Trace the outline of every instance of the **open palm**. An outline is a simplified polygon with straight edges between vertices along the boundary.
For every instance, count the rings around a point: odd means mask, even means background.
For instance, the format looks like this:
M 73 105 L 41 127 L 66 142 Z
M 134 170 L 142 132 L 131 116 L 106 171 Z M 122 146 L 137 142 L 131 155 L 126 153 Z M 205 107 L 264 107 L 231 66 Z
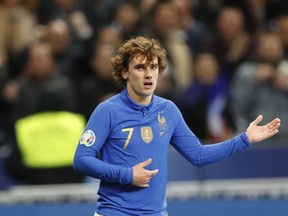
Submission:
M 254 121 L 249 124 L 249 126 L 246 131 L 246 134 L 250 142 L 253 143 L 261 141 L 273 136 L 278 133 L 279 129 L 279 128 L 281 125 L 281 120 L 278 118 L 273 119 L 272 121 L 262 126 L 257 125 L 263 120 L 263 116 L 261 115 L 259 115 Z

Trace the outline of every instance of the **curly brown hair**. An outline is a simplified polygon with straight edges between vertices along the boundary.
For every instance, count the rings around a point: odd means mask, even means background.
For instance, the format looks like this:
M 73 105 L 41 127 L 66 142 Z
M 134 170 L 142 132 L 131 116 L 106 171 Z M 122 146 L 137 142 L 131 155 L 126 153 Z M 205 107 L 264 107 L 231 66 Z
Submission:
M 158 59 L 159 74 L 161 75 L 164 71 L 167 65 L 167 60 L 166 58 L 167 54 L 166 50 L 162 48 L 157 40 L 139 36 L 129 40 L 122 46 L 118 49 L 117 53 L 111 60 L 113 68 L 113 74 L 114 80 L 116 84 L 122 87 L 126 87 L 126 80 L 122 76 L 123 70 L 128 70 L 128 65 L 130 61 L 134 58 L 134 56 L 139 54 L 147 57 L 148 62 L 152 61 L 153 57 L 157 57 Z

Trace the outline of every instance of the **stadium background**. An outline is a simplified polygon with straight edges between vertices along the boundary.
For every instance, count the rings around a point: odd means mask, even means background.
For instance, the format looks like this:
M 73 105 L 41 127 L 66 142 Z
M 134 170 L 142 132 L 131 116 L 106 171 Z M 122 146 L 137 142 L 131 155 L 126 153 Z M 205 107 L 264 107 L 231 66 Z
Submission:
M 169 167 L 167 192 L 168 210 L 170 216 L 191 216 L 195 215 L 200 216 L 257 216 L 259 215 L 264 216 L 268 215 L 283 216 L 288 216 L 288 171 L 287 167 L 288 161 L 288 138 L 281 139 L 275 138 L 262 143 L 223 161 L 201 168 L 194 167 L 182 158 L 175 150 L 171 149 L 168 156 Z M 0 144 L 0 215 L 6 216 L 34 216 L 39 215 L 44 216 L 49 215 L 58 216 L 67 215 L 71 216 L 86 215 L 93 215 L 95 207 L 97 187 L 98 182 L 94 180 L 88 179 L 86 183 L 80 184 L 50 185 L 40 186 L 19 185 L 5 172 L 4 165 L 5 157 L 8 151 L 5 145 Z M 50 12 L 43 7 L 50 1 L 42 1 L 46 4 L 40 9 L 43 14 Z M 281 2 L 277 1 L 268 0 L 263 2 L 267 4 L 273 2 Z M 278 11 L 275 8 L 272 12 Z M 190 1 L 196 3 L 199 1 Z

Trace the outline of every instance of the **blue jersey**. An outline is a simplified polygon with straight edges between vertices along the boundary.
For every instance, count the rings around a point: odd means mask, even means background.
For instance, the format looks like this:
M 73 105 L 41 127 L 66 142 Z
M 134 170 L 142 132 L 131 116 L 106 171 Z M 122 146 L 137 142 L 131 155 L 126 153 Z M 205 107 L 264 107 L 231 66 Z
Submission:
M 132 100 L 125 89 L 121 93 L 98 105 L 92 114 L 82 135 L 76 150 L 74 161 L 74 168 L 82 173 L 101 180 L 100 186 L 98 191 L 99 197 L 97 204 L 97 212 L 106 216 L 143 215 L 150 215 L 157 216 L 164 215 L 166 204 L 167 160 L 168 149 L 170 144 L 182 155 L 193 164 L 197 166 L 202 166 L 219 160 L 227 157 L 250 146 L 247 136 L 243 133 L 232 139 L 216 144 L 206 145 L 202 145 L 199 140 L 187 126 L 179 110 L 173 102 L 154 95 L 151 102 L 148 106 L 139 105 Z M 132 167 L 148 159 L 152 157 L 152 163 L 148 166 L 144 168 L 150 170 L 158 169 L 160 171 L 149 181 L 149 187 L 143 188 L 132 185 L 133 175 Z M 98 159 L 97 155 L 101 155 L 101 159 Z

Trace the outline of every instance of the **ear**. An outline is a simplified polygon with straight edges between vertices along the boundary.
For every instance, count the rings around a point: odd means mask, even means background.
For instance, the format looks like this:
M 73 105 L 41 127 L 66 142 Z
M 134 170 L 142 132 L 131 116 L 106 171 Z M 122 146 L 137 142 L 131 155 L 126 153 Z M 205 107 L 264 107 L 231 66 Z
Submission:
M 127 80 L 128 78 L 128 73 L 126 69 L 123 69 L 121 73 L 123 78 L 123 79 Z

